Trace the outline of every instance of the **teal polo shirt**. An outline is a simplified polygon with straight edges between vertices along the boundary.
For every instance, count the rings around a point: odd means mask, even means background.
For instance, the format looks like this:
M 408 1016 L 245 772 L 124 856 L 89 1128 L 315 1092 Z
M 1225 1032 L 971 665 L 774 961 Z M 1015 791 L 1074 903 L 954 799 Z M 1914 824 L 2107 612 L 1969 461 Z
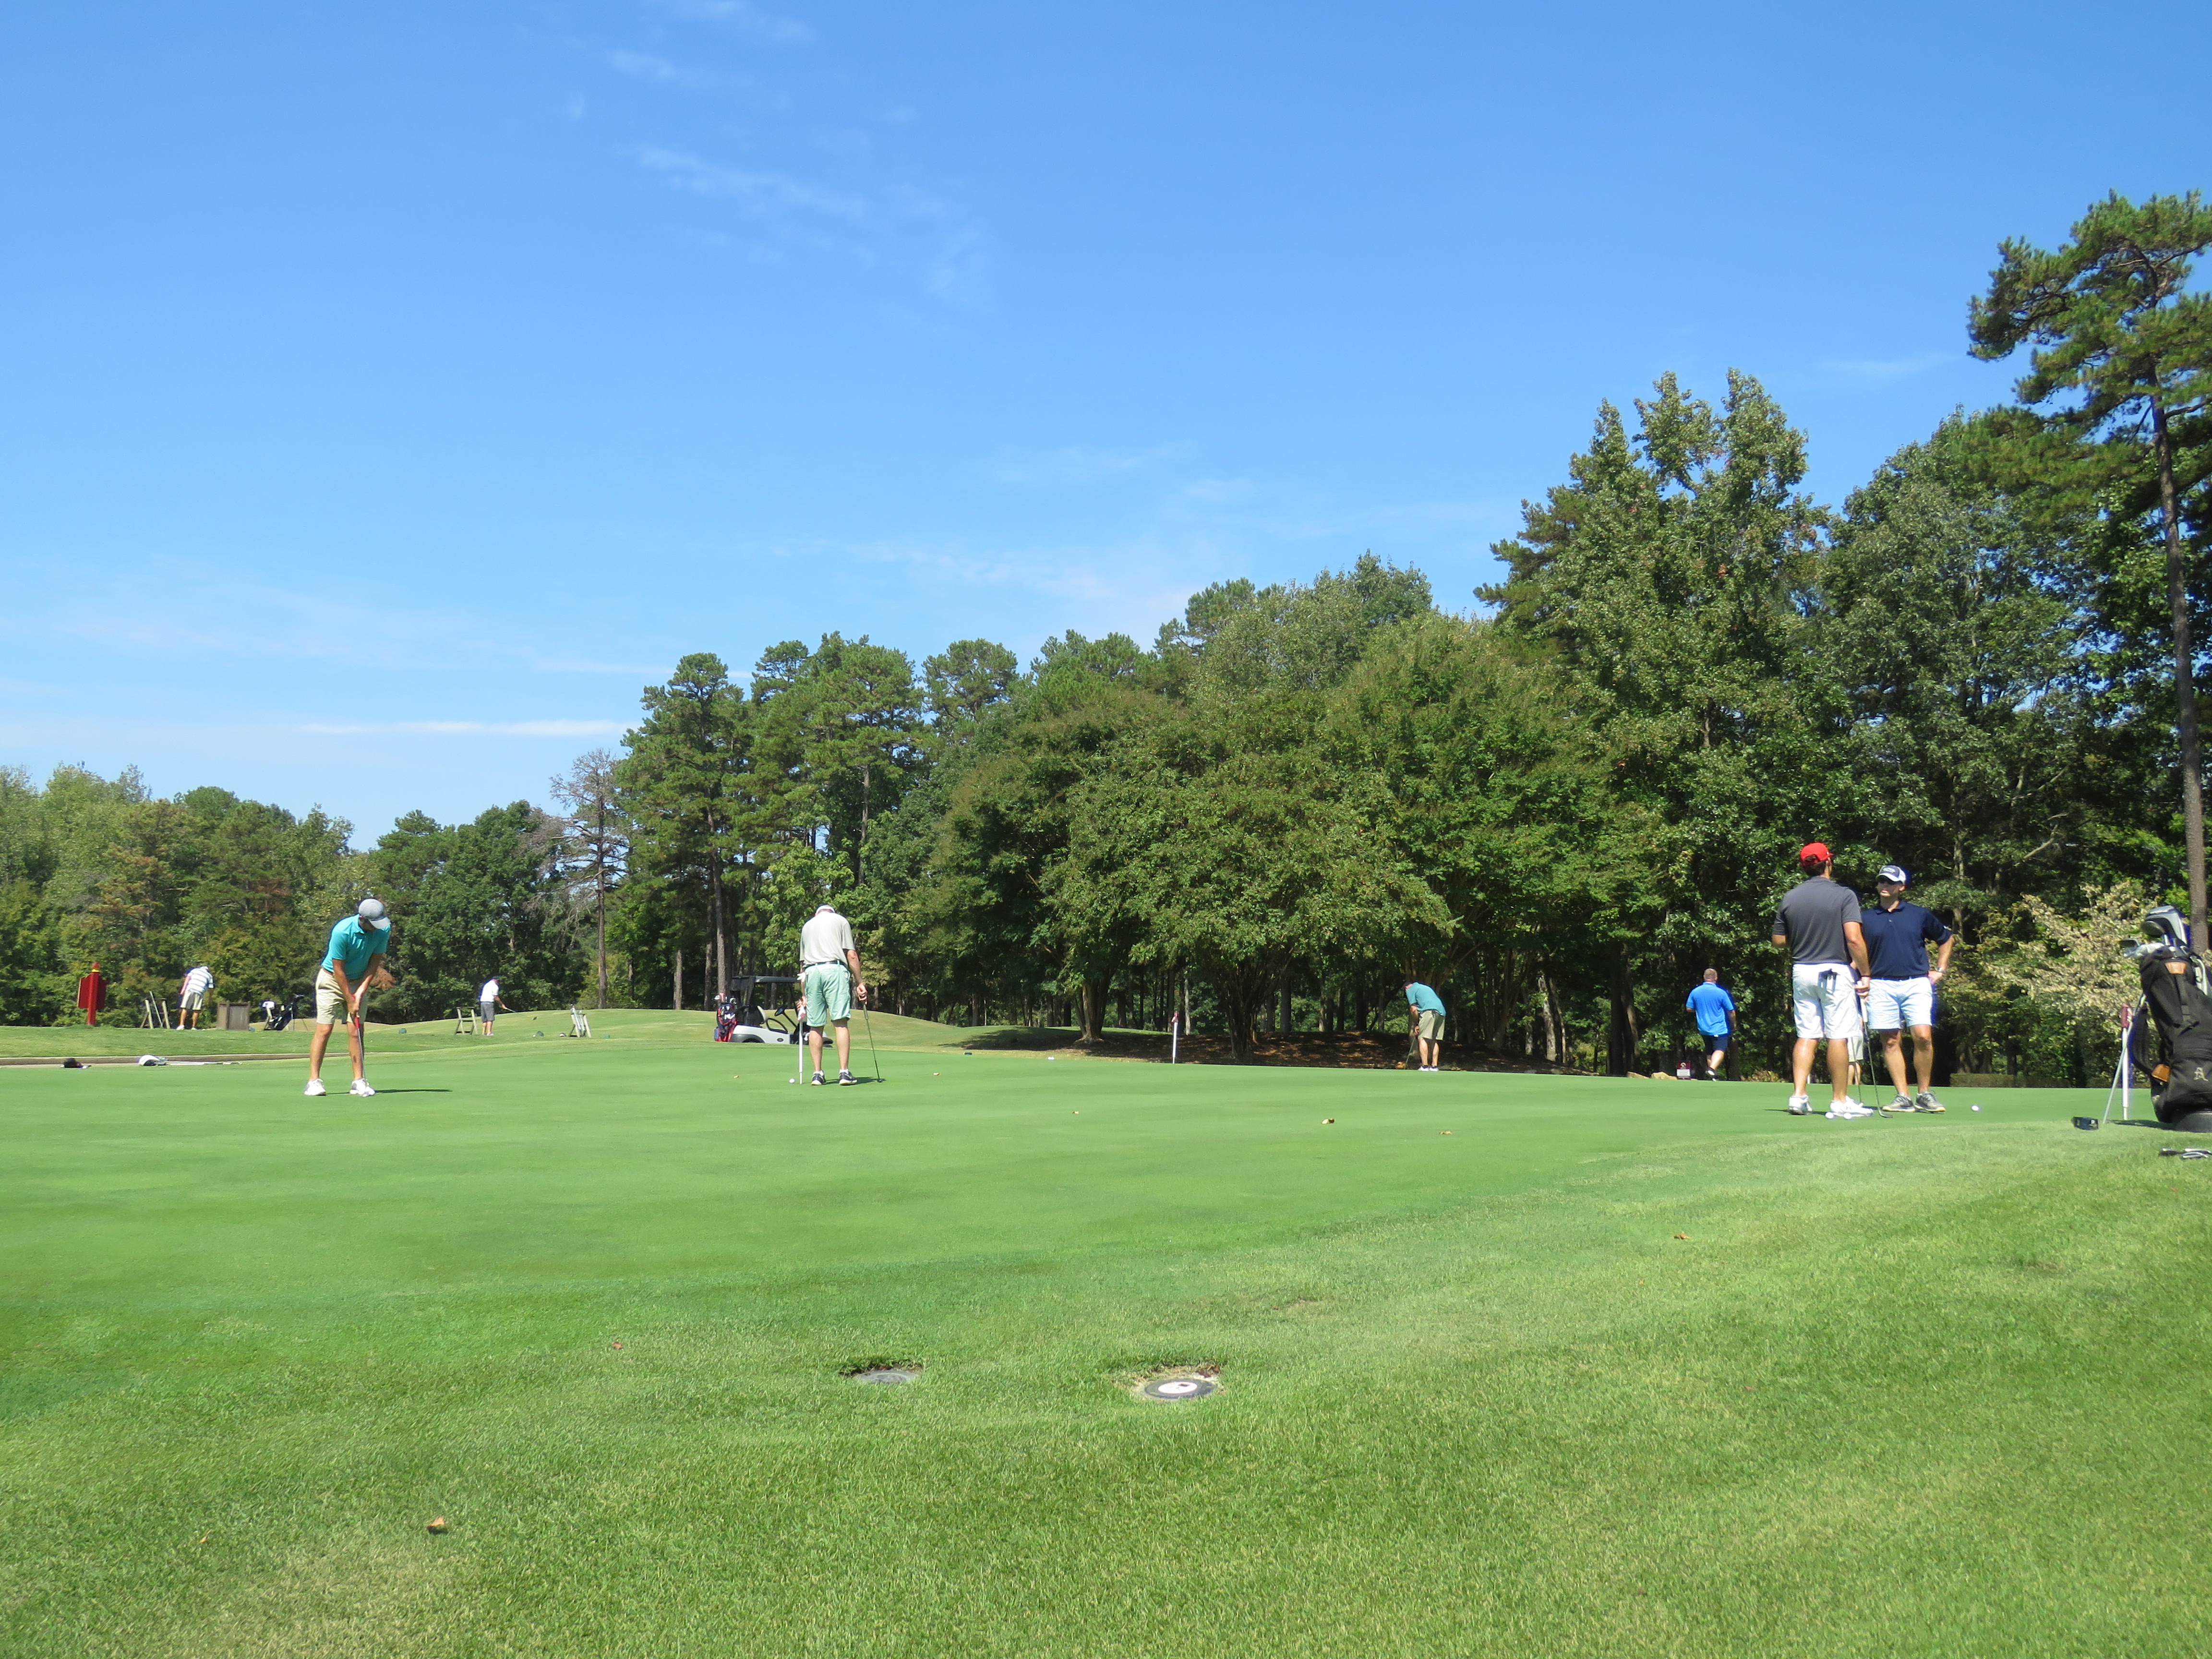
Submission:
M 342 966 L 349 982 L 358 983 L 367 976 L 373 958 L 386 951 L 390 930 L 364 927 L 358 916 L 349 916 L 332 927 L 326 952 L 321 965 L 324 971 Z
M 1446 1012 L 1444 1006 L 1435 991 L 1425 984 L 1416 982 L 1407 987 L 1407 994 L 1410 1004 L 1421 1010 L 1442 1015 Z

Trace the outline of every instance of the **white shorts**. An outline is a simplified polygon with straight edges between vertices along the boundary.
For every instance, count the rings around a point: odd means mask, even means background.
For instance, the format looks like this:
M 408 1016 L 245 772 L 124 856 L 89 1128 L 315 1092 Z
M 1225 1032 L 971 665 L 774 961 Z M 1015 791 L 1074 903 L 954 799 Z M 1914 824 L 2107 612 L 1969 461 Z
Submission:
M 179 1006 L 181 1010 L 186 1012 L 200 1012 L 204 1007 L 204 992 L 195 991 L 180 994 Z
M 1874 1030 L 1883 1031 L 1933 1025 L 1934 992 L 1931 981 L 1926 975 L 1911 979 L 1873 979 L 1869 999 L 1869 1024 Z
M 1792 1009 L 1798 1038 L 1847 1038 L 1859 1035 L 1862 1030 L 1856 987 L 1856 971 L 1846 963 L 1798 963 L 1792 966 Z

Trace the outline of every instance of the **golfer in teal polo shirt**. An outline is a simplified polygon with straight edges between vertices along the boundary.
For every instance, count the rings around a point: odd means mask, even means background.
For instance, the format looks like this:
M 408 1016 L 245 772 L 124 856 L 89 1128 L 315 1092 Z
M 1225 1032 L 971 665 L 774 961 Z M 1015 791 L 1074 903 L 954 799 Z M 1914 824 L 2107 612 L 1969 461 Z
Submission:
M 1438 1073 L 1441 1038 L 1446 1015 L 1445 1006 L 1436 992 L 1425 983 L 1410 981 L 1405 988 L 1409 1006 L 1409 1019 L 1415 1035 L 1420 1072 Z
M 366 1082 L 362 1039 L 357 1019 L 370 976 L 380 968 L 388 948 L 391 925 L 382 902 L 373 897 L 362 900 L 356 915 L 343 919 L 332 928 L 326 950 L 314 981 L 316 1015 L 310 1055 L 311 1076 L 303 1093 L 311 1097 L 326 1094 L 319 1074 L 333 1024 L 343 1019 L 347 1023 L 354 1077 L 349 1093 L 364 1097 L 375 1092 Z

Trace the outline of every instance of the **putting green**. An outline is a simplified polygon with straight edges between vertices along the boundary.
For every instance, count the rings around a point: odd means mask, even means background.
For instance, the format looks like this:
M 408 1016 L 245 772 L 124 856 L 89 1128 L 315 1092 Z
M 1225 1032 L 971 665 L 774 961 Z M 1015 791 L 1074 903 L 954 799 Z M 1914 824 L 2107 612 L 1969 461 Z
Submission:
M 6 1652 L 72 1655 L 1252 1654 L 2196 1654 L 2212 1638 L 2196 1583 L 2206 1522 L 2209 1162 L 2159 1158 L 2169 1134 L 2066 1127 L 2102 1097 L 2012 1091 L 1943 1115 L 1844 1124 L 1787 1119 L 1775 1088 L 1498 1076 L 1184 1067 L 884 1048 L 883 1085 L 793 1086 L 791 1049 L 704 1044 L 675 1024 L 622 1041 L 456 1042 L 377 1054 L 375 1099 L 302 1099 L 295 1066 L 0 1071 L 5 1276 L 0 1621 Z M 1179 1404 L 1137 1399 L 1145 1374 L 1216 1364 L 1219 1392 Z M 840 1373 L 866 1361 L 919 1361 L 912 1384 L 861 1386 Z

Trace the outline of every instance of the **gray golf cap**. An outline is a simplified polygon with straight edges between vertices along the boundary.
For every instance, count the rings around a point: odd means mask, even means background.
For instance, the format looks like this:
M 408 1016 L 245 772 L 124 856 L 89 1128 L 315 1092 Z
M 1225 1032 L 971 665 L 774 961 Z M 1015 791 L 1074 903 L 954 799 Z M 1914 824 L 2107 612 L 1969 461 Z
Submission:
M 385 915 L 386 908 L 382 901 L 373 897 L 362 899 L 357 908 L 357 916 L 363 925 L 381 930 L 389 930 L 391 923 Z
M 1891 863 L 1881 867 L 1878 873 L 1878 881 L 1901 885 L 1909 884 L 1908 874 L 1902 866 Z

